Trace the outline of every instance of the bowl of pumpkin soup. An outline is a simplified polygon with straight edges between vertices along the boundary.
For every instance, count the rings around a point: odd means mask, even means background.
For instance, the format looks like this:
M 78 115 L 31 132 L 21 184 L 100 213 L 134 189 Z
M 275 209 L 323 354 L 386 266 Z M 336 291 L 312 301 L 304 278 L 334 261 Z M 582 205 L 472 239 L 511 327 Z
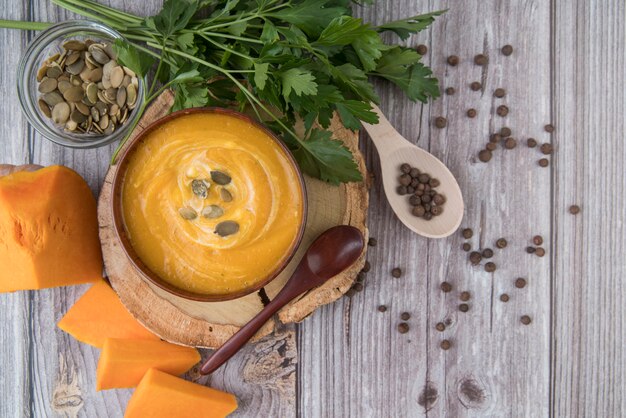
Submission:
M 295 253 L 303 235 L 306 222 L 306 191 L 302 174 L 288 149 L 268 128 L 241 113 L 219 108 L 201 108 L 175 112 L 153 123 L 132 140 L 120 158 L 113 182 L 113 212 L 116 231 L 128 258 L 145 279 L 175 295 L 198 301 L 220 301 L 238 298 L 260 289 L 280 273 Z

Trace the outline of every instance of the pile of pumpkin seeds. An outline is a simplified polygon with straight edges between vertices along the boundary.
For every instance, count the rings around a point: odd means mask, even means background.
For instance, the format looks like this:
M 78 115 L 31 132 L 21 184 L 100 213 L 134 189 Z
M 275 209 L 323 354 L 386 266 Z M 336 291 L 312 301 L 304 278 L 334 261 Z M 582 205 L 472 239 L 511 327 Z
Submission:
M 214 170 L 210 172 L 211 180 L 205 179 L 193 179 L 190 186 L 193 194 L 198 198 L 205 200 L 208 198 L 212 182 L 219 187 L 219 193 L 220 199 L 224 202 L 231 202 L 233 199 L 232 193 L 226 187 L 233 181 L 229 175 L 221 171 Z M 230 220 L 219 222 L 215 227 L 215 234 L 224 237 L 235 234 L 239 231 L 240 227 L 237 222 Z M 211 204 L 203 207 L 200 214 L 203 217 L 207 219 L 216 219 L 224 216 L 224 208 L 216 204 Z M 180 215 L 183 219 L 191 221 L 199 217 L 197 211 L 190 206 L 185 206 L 178 209 Z
M 68 40 L 63 45 L 63 52 L 55 54 L 47 59 L 37 73 L 38 90 L 41 94 L 38 105 L 42 113 L 56 124 L 61 126 L 67 131 L 88 134 L 109 135 L 126 122 L 130 114 L 137 104 L 138 86 L 138 79 L 135 73 L 126 67 L 118 64 L 111 43 L 88 39 L 84 41 L 76 40 Z

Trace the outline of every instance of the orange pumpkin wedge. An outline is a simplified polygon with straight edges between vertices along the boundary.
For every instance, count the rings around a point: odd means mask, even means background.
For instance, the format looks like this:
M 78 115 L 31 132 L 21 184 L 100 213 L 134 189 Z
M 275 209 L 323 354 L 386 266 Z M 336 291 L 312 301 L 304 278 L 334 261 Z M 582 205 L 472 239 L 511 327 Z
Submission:
M 136 320 L 132 316 L 126 309 L 113 289 L 109 286 L 107 282 L 102 279 L 96 283 L 71 307 L 63 318 L 57 324 L 59 328 L 68 333 L 78 340 L 96 347 L 101 348 L 107 338 L 139 339 L 146 340 L 160 340 L 157 336 L 149 331 Z
M 94 282 L 101 279 L 103 266 L 98 230 L 96 202 L 88 185 L 78 173 L 64 166 L 52 166 L 31 171 L 31 166 L 15 167 L 2 165 L 0 180 L 0 292 L 10 292 L 20 290 L 32 290 Z
M 129 401 L 124 417 L 129 418 L 221 418 L 225 417 L 237 409 L 237 401 L 233 395 L 175 377 L 154 369 L 150 369 L 143 378 Z
M 137 386 L 147 371 L 152 368 L 174 375 L 183 374 L 200 361 L 200 355 L 195 348 L 176 345 L 163 341 L 118 339 L 106 338 L 97 367 L 96 390 L 101 390 L 117 388 L 128 388 Z

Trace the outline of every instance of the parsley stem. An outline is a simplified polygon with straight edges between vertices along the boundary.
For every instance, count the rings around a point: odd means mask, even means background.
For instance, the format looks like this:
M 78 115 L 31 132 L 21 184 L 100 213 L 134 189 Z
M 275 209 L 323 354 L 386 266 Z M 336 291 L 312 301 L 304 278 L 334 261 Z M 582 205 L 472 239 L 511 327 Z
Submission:
M 250 57 L 250 56 L 229 48 L 224 45 L 214 41 L 209 37 L 206 36 L 202 34 L 199 35 L 204 39 L 217 47 L 229 52 L 232 54 L 239 56 L 243 58 L 254 62 L 254 59 Z
M 206 31 L 199 31 L 201 35 L 204 35 L 216 37 L 220 37 L 229 39 L 240 40 L 240 41 L 253 43 L 260 44 L 265 44 L 264 42 L 256 39 L 243 37 L 240 36 L 230 35 L 222 33 Z M 192 33 L 197 34 L 197 32 L 189 31 Z
M 59 0 L 59 5 L 64 5 L 60 3 L 68 4 L 72 4 L 76 6 L 86 8 L 98 13 L 104 16 L 121 21 L 124 21 L 128 23 L 138 23 L 142 21 L 136 16 L 131 15 L 117 10 L 115 10 L 103 5 L 101 5 L 90 0 Z
M 90 11 L 79 8 L 68 2 L 68 0 L 52 0 L 52 4 L 53 3 L 75 13 L 101 22 L 115 29 L 120 30 L 124 29 L 125 27 L 119 24 L 119 22 L 114 21 L 106 17 L 92 13 Z
M 0 19 L 0 28 L 16 29 L 25 30 L 44 30 L 51 26 L 51 23 L 43 22 L 32 22 L 9 20 L 4 20 Z

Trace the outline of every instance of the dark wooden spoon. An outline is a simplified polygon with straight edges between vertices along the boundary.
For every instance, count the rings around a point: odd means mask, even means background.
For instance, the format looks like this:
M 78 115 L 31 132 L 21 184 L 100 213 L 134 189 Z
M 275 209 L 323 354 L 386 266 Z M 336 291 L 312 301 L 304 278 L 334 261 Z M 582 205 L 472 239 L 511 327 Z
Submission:
M 234 355 L 272 316 L 293 299 L 305 292 L 321 285 L 350 266 L 358 259 L 364 248 L 364 239 L 360 231 L 354 227 L 342 225 L 331 228 L 320 235 L 311 245 L 300 262 L 295 271 L 284 287 L 271 302 L 209 357 L 200 369 L 201 374 L 209 374 L 213 372 Z

